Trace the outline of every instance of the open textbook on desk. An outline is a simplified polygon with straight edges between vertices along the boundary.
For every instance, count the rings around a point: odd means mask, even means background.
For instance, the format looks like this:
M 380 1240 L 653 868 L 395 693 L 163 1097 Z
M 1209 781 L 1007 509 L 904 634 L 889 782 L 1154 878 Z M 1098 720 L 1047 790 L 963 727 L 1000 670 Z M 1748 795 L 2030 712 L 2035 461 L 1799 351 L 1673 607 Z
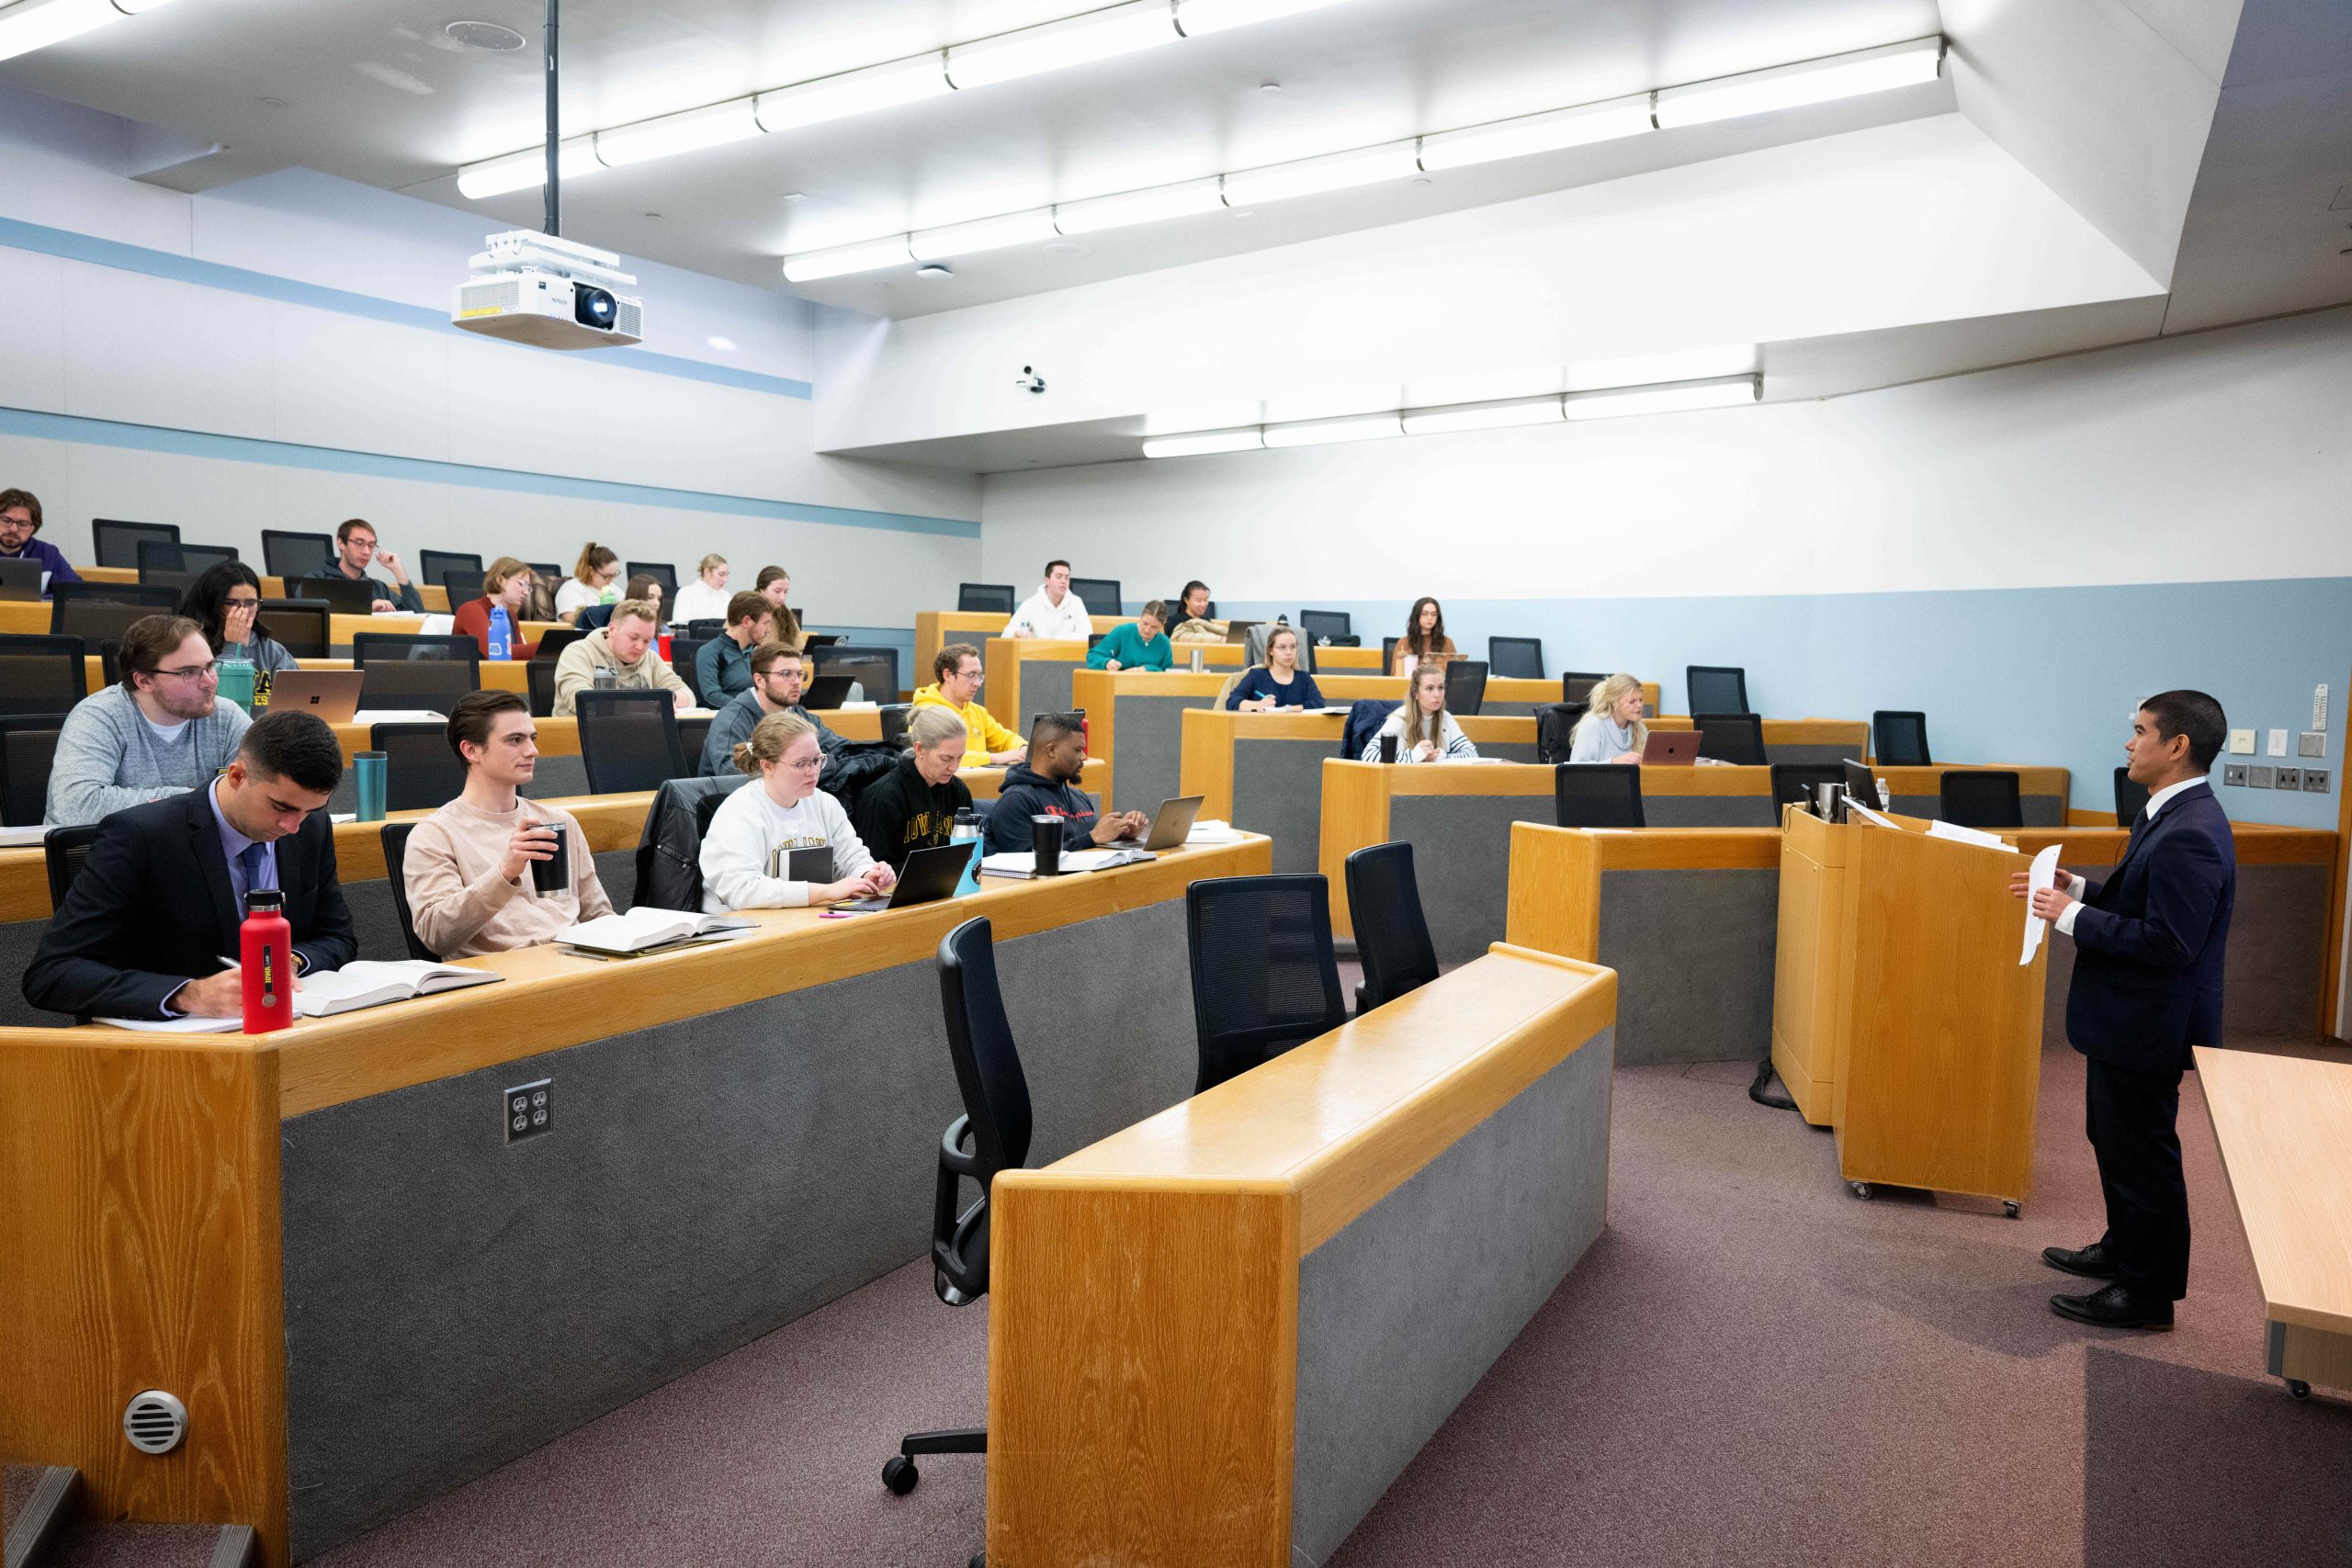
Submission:
M 299 976 L 294 1001 L 298 1018 L 321 1018 L 499 981 L 504 977 L 491 972 L 417 960 L 388 961 L 359 960 L 336 970 L 314 972 Z M 141 1032 L 185 1033 L 227 1032 L 243 1030 L 242 1018 L 181 1017 L 167 1019 L 99 1019 L 95 1022 Z M 224 966 L 234 970 L 238 965 L 224 960 Z

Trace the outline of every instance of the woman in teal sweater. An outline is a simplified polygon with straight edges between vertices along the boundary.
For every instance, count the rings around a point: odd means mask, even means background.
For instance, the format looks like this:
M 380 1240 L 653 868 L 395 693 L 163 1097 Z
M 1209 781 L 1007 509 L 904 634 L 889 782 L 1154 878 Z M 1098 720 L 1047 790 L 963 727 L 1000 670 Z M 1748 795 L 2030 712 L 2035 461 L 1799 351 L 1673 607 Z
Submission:
M 1171 667 L 1172 649 L 1164 630 L 1167 615 L 1164 601 L 1153 600 L 1145 604 L 1136 622 L 1118 625 L 1088 652 L 1087 667 L 1099 670 L 1146 670 L 1164 671 Z

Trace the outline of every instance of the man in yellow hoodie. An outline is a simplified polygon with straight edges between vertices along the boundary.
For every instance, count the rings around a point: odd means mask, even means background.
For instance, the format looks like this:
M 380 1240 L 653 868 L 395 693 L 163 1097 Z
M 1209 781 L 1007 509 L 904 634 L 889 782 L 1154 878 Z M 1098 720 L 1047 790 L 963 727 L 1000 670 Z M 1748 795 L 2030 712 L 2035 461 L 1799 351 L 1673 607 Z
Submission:
M 997 721 L 978 701 L 984 678 L 982 656 L 974 646 L 960 643 L 943 646 L 933 661 L 935 683 L 914 692 L 913 706 L 937 705 L 956 713 L 965 724 L 967 749 L 962 761 L 963 767 L 1013 764 L 1024 761 L 1028 750 L 1016 734 Z

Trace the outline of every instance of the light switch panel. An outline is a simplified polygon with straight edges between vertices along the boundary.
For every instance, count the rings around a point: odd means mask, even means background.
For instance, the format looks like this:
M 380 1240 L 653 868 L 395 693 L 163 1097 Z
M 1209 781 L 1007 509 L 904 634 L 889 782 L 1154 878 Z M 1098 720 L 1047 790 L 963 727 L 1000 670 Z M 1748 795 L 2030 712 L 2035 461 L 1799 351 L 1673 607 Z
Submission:
M 2240 763 L 2225 763 L 2223 767 L 2223 782 L 2225 785 L 2244 787 L 2247 783 L 2248 764 Z
M 2324 731 L 2304 731 L 2300 736 L 2299 756 L 2307 757 L 2323 757 L 2326 755 Z
M 2229 751 L 2233 754 L 2250 755 L 2256 751 L 2256 729 L 2248 728 L 2233 728 L 2230 733 Z
M 2260 789 L 2272 789 L 2275 784 L 2275 768 L 2269 765 L 2255 764 L 2248 768 L 2247 787 Z
M 2268 732 L 2267 750 L 2269 756 L 2281 757 L 2288 755 L 2289 732 L 2282 728 L 2271 728 Z

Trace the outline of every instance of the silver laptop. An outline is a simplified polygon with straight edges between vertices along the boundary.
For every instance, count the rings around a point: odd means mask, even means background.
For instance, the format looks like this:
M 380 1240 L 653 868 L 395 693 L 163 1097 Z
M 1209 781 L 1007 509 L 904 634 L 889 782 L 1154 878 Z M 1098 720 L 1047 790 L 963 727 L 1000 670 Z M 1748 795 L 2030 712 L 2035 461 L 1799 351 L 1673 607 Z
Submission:
M 1182 847 L 1187 840 L 1204 795 L 1166 798 L 1152 817 L 1149 832 L 1141 847 L 1155 852 Z
M 328 671 L 287 669 L 276 674 L 270 684 L 269 712 L 300 711 L 311 713 L 331 725 L 351 724 L 359 707 L 364 672 L 359 671 Z

